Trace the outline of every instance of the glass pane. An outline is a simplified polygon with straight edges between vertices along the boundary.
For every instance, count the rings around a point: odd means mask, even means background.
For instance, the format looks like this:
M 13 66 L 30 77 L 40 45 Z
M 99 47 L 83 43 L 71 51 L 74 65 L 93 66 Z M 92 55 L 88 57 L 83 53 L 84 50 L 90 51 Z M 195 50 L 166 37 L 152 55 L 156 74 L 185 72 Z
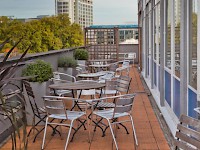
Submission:
M 165 65 L 167 68 L 171 69 L 171 19 L 172 5 L 172 0 L 168 0 L 168 4 L 167 13 L 168 16 L 167 21 L 167 48 L 165 56 L 166 57 L 165 60 L 166 60 Z
M 180 9 L 180 0 L 176 0 L 174 1 L 175 5 L 175 75 L 178 77 L 180 77 L 180 14 L 181 16 Z
M 156 60 L 157 53 L 156 52 L 156 45 L 157 39 L 156 37 L 157 33 L 156 35 L 157 31 L 157 21 L 156 12 L 157 8 L 156 10 L 157 7 L 155 7 L 154 10 L 154 60 Z
M 190 67 L 189 65 L 189 83 L 193 88 L 197 89 L 197 0 L 192 0 L 192 6 L 193 4 L 191 18 L 192 23 L 191 25 L 192 39 L 191 43 L 192 43 L 190 48 L 189 51 L 190 56 L 189 63 Z
M 159 65 L 160 63 L 160 2 L 158 5 L 158 13 L 157 11 L 158 15 L 158 48 L 157 46 L 158 50 L 159 54 L 158 53 L 159 61 Z

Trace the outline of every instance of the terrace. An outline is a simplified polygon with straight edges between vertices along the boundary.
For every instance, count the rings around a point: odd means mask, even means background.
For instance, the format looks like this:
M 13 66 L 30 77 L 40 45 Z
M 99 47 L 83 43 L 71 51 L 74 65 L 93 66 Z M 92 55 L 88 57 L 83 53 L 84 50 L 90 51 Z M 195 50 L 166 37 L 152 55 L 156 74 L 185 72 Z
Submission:
M 154 112 L 156 106 L 152 106 L 152 99 L 151 101 L 146 93 L 145 93 L 145 88 L 140 77 L 140 72 L 139 74 L 136 64 L 130 68 L 130 77 L 132 78 L 131 87 L 130 93 L 137 92 L 144 92 L 144 93 L 139 93 L 135 98 L 132 115 L 133 115 L 135 127 L 139 145 L 137 146 L 134 144 L 133 133 L 126 134 L 125 130 L 121 129 L 117 130 L 117 140 L 119 149 L 124 150 L 131 150 L 138 149 L 136 150 L 151 149 L 155 149 L 153 150 L 160 149 L 164 150 L 171 149 L 166 139 L 165 134 L 162 129 L 163 125 L 160 124 L 160 119 L 156 117 L 159 115 Z M 92 132 L 93 136 L 92 142 L 88 144 L 88 132 L 82 128 L 76 135 L 73 141 L 69 143 L 68 149 L 79 150 L 79 149 L 88 150 L 92 150 L 103 149 L 107 150 L 115 148 L 113 143 L 111 134 L 109 129 L 106 133 L 106 136 L 104 137 L 101 136 L 102 134 L 100 130 L 95 131 L 97 132 Z M 52 149 L 63 149 L 65 143 L 65 138 L 67 134 L 67 128 L 63 128 L 62 133 L 64 138 L 62 141 L 58 134 L 51 136 L 52 131 L 50 128 L 47 132 L 46 144 L 45 149 L 51 150 Z M 37 138 L 35 143 L 32 142 L 34 136 L 33 132 L 29 138 L 28 150 L 41 149 L 42 140 L 43 136 L 42 132 Z M 12 147 L 12 143 L 10 138 L 1 148 L 1 150 L 10 150 Z M 131 127 L 128 123 L 127 126 L 130 133 L 132 131 Z M 27 131 L 31 128 L 28 127 Z
M 193 35 L 193 45 L 190 40 L 182 33 L 182 28 L 187 28 L 187 32 L 194 34 L 186 25 L 188 20 L 184 20 L 184 14 L 180 20 L 185 21 L 179 26 L 172 25 L 170 20 L 166 25 L 165 17 L 167 12 L 175 23 L 174 17 L 170 7 L 165 12 L 159 13 L 167 4 L 157 1 L 152 9 L 155 9 L 154 20 L 151 20 L 152 13 L 146 14 L 146 17 L 143 16 L 143 1 L 139 0 L 139 23 L 140 29 L 137 25 L 129 26 L 92 26 L 85 29 L 85 40 L 84 46 L 78 48 L 86 48 L 89 53 L 89 59 L 93 61 L 100 59 L 111 60 L 115 62 L 126 59 L 131 61 L 129 76 L 132 80 L 130 87 L 129 93 L 137 93 L 134 103 L 132 113 L 139 145 L 136 145 L 132 134 L 127 134 L 123 128 L 117 129 L 116 137 L 119 148 L 120 149 L 173 149 L 175 141 L 173 143 L 178 124 L 179 131 L 188 131 L 195 134 L 191 136 L 187 132 L 183 136 L 188 136 L 187 141 L 195 141 L 198 150 L 200 147 L 199 134 L 198 130 L 199 126 L 199 110 L 195 107 L 199 107 L 198 92 L 199 90 L 197 74 L 198 67 L 197 54 L 198 56 L 197 34 Z M 92 136 L 91 143 L 88 142 L 88 127 L 85 131 L 82 127 L 77 133 L 73 141 L 69 143 L 68 149 L 115 149 L 115 147 L 110 130 L 107 131 L 105 137 L 103 137 L 100 128 L 93 132 L 94 124 L 89 124 L 92 128 Z M 59 57 L 64 56 L 73 57 L 75 48 L 70 48 L 42 53 L 27 55 L 16 72 L 15 76 L 20 78 L 24 64 L 26 65 L 36 61 L 37 59 L 41 59 L 50 64 L 54 71 L 58 71 L 58 61 Z M 0 115 L 0 137 L 1 149 L 12 149 L 13 144 L 10 138 L 10 134 L 14 132 L 9 120 L 6 116 Z M 52 130 L 48 128 L 45 149 L 63 149 L 65 144 L 65 138 L 62 140 L 58 134 L 51 136 Z M 179 124 L 179 118 L 183 114 L 197 119 L 191 124 L 197 126 L 197 131 L 190 131 L 193 129 L 186 129 Z M 43 132 L 39 134 L 35 142 L 32 142 L 36 133 L 33 132 L 28 138 L 28 149 L 40 149 L 42 144 Z M 42 107 L 43 106 L 41 97 L 49 94 L 49 85 L 44 91 L 36 91 L 35 95 Z M 32 117 L 29 111 L 26 115 L 28 122 L 27 132 L 31 130 Z M 17 59 L 11 58 L 6 62 L 6 66 L 15 63 Z M 13 100 L 19 99 L 18 94 L 7 98 Z M 67 135 L 69 128 L 63 128 L 62 135 Z M 23 89 L 21 80 L 13 82 Z M 193 10 L 185 4 L 191 16 Z M 30 108 L 28 100 L 25 106 L 26 111 Z M 127 125 L 128 131 L 132 133 L 131 125 Z M 150 34 L 155 34 L 155 39 L 150 39 Z M 181 47 L 187 47 L 187 50 L 181 51 Z M 136 40 L 134 42 L 130 40 L 133 36 Z M 188 58 L 180 56 L 186 56 L 186 54 L 191 54 Z M 189 5 L 196 5 L 194 0 Z M 142 23 L 143 18 L 148 23 Z M 147 7 L 151 6 L 151 1 L 147 1 L 150 3 Z M 174 1 L 168 1 L 169 5 Z M 181 11 L 184 11 L 184 7 L 181 7 Z M 127 35 L 128 41 L 124 41 Z M 9 86 L 7 90 L 14 88 Z M 192 25 L 191 19 L 188 23 Z M 39 128 L 44 128 L 41 124 Z M 18 147 L 20 142 L 16 142 Z M 188 146 L 187 143 L 183 149 Z M 186 42 L 189 46 L 184 45 Z M 163 33 L 167 31 L 167 35 Z M 174 37 L 175 41 L 171 41 Z M 165 53 L 161 49 L 165 49 Z M 196 140 L 193 136 L 197 136 Z M 83 98 L 88 99 L 88 97 Z

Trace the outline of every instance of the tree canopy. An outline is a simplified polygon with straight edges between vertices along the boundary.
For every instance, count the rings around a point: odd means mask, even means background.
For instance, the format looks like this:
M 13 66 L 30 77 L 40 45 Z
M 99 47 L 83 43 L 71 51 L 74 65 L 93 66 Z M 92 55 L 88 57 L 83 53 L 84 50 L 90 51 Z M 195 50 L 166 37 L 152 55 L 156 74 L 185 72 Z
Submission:
M 83 33 L 80 26 L 77 24 L 71 24 L 68 15 L 62 15 L 54 16 L 42 18 L 43 19 L 34 20 L 27 22 L 23 22 L 19 20 L 15 19 L 10 19 L 4 16 L 0 17 L 0 41 L 4 41 L 6 39 L 10 37 L 11 39 L 10 41 L 5 48 L 11 47 L 13 45 L 17 42 L 22 38 L 22 41 L 18 44 L 17 48 L 19 52 L 22 52 L 26 50 L 28 46 L 32 45 L 32 46 L 29 52 L 33 53 L 50 51 L 51 50 L 55 50 L 72 47 L 81 46 L 83 45 Z

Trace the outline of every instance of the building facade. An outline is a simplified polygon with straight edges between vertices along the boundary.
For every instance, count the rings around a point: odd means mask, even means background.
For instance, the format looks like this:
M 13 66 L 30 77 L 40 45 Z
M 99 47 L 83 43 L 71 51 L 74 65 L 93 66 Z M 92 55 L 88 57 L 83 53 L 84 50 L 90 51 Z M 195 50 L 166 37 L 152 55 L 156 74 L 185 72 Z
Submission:
M 196 118 L 200 117 L 193 109 L 200 106 L 200 78 L 196 78 L 200 75 L 200 51 L 197 49 L 200 49 L 200 1 L 196 0 L 138 0 L 138 19 L 140 30 L 139 32 L 140 44 L 141 64 L 142 74 L 163 115 L 173 134 L 175 133 L 177 123 L 181 113 Z
M 87 26 L 93 25 L 93 1 L 91 0 L 55 0 L 55 5 L 56 11 L 55 9 L 56 14 L 68 14 L 70 19 L 71 23 L 75 23 L 73 22 L 80 24 L 82 28 L 89 27 Z

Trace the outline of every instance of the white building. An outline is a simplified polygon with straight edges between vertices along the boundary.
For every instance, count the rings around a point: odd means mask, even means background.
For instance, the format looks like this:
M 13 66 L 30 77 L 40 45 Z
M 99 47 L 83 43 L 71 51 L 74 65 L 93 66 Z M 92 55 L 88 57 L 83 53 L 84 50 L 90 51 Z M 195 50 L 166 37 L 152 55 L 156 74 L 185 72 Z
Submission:
M 93 1 L 91 0 L 55 0 L 56 15 L 57 14 L 68 14 L 70 18 L 71 23 L 75 23 L 73 22 L 80 24 L 82 28 L 89 27 L 87 26 L 93 25 Z

